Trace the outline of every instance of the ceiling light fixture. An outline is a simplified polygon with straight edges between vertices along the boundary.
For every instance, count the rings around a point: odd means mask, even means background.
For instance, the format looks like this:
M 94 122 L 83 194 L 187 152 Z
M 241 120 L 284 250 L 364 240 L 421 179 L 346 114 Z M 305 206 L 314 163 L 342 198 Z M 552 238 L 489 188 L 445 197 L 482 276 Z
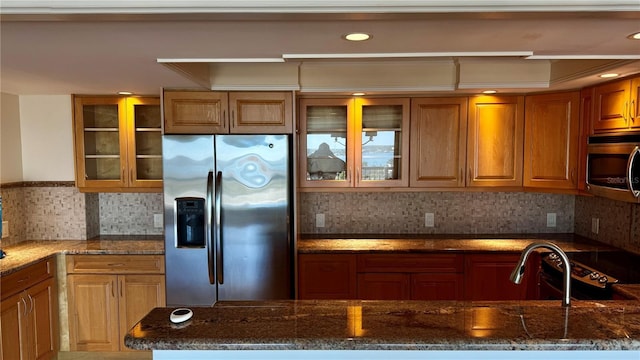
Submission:
M 364 33 L 350 33 L 345 35 L 344 34 L 343 38 L 350 41 L 363 41 L 368 40 L 372 37 L 368 34 Z
M 363 92 L 355 92 L 351 95 L 354 96 L 363 96 L 366 94 Z
M 617 77 L 620 75 L 616 73 L 606 73 L 601 75 L 598 77 L 603 78 L 612 78 Z
M 118 93 L 119 95 L 123 95 L 127 96 L 129 95 L 133 95 L 133 93 L 128 91 L 119 91 Z
M 630 34 L 627 38 L 634 40 L 640 40 L 640 32 L 635 32 L 637 33 Z
M 494 94 L 498 92 L 495 90 L 486 90 L 481 93 L 486 94 Z

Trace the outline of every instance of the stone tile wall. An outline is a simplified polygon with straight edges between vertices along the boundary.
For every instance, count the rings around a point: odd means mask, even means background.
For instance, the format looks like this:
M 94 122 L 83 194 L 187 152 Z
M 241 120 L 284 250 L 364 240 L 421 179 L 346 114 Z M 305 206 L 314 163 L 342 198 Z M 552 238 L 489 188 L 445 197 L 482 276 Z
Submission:
M 574 228 L 574 196 L 570 195 L 533 193 L 501 192 L 413 192 L 391 193 L 378 192 L 368 193 L 299 193 L 299 228 L 301 233 L 346 234 L 350 233 L 415 234 L 457 234 L 551 233 L 572 233 Z M 315 227 L 315 216 L 318 212 L 325 214 L 325 227 L 321 228 Z M 557 227 L 546 226 L 548 212 L 557 213 Z M 425 214 L 434 213 L 435 227 L 425 227 Z
M 1 240 L 1 244 L 4 246 L 15 244 L 23 240 L 25 227 L 22 223 L 25 216 L 25 209 L 23 193 L 23 187 L 2 187 L 0 190 L 0 196 L 2 196 L 2 221 L 8 221 L 9 234 L 10 236 Z
M 163 195 L 160 193 L 99 193 L 99 223 L 100 235 L 163 235 L 163 228 L 154 228 L 153 214 L 163 214 Z
M 575 232 L 580 235 L 632 252 L 640 254 L 640 205 L 612 200 L 597 197 L 576 196 L 575 217 L 576 217 Z M 599 218 L 599 230 L 597 234 L 592 232 L 592 218 Z
M 100 235 L 162 235 L 163 229 L 153 227 L 153 214 L 163 213 L 162 195 L 157 193 L 80 193 L 73 183 L 62 182 L 26 183 L 4 184 L 0 187 L 0 194 L 3 200 L 3 220 L 9 222 L 10 237 L 1 240 L 4 246 L 27 240 L 83 240 Z
M 78 192 L 76 188 L 64 183 L 57 183 L 53 186 L 39 183 L 21 183 L 2 187 L 1 192 L 3 199 L 3 221 L 9 221 L 10 236 L 1 242 L 5 245 L 14 244 L 26 240 L 59 240 L 68 239 L 73 240 L 86 239 L 87 229 L 85 218 L 86 203 L 84 194 Z

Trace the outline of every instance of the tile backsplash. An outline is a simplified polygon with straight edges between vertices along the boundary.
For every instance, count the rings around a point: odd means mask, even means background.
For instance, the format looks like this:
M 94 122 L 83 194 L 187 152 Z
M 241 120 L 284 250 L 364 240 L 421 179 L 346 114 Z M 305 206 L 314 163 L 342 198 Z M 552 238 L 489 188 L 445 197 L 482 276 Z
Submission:
M 77 189 L 65 183 L 18 183 L 16 184 L 4 185 L 0 188 L 3 199 L 3 220 L 9 222 L 9 237 L 1 240 L 4 245 L 14 244 L 26 240 L 34 240 L 47 239 L 51 240 L 70 239 L 86 239 L 87 225 L 85 218 L 86 200 L 84 194 L 79 193 Z
M 299 223 L 300 233 L 345 234 L 353 233 L 388 234 L 463 234 L 548 233 L 572 233 L 574 228 L 574 195 L 507 192 L 402 192 L 398 193 L 376 192 L 338 193 L 328 192 L 326 193 L 300 193 Z M 425 227 L 425 213 L 434 213 L 434 227 Z M 547 213 L 556 213 L 556 227 L 547 227 Z M 316 214 L 325 214 L 325 227 L 316 227 L 315 220 Z
M 163 195 L 160 193 L 99 193 L 99 226 L 101 235 L 159 235 L 163 234 L 163 228 L 154 228 L 153 214 L 163 214 Z
M 615 201 L 602 198 L 556 194 L 512 192 L 313 192 L 298 194 L 299 205 L 298 214 L 299 232 L 307 234 L 451 234 L 574 233 L 640 254 L 640 205 Z M 32 183 L 27 182 L 0 185 L 0 194 L 3 200 L 3 220 L 9 222 L 10 237 L 1 240 L 4 246 L 27 240 L 87 239 L 100 235 L 162 235 L 163 229 L 154 227 L 153 215 L 163 213 L 163 196 L 159 193 L 80 193 L 72 182 L 60 182 Z M 547 213 L 556 213 L 556 227 L 547 227 Z M 425 227 L 425 213 L 433 213 L 433 227 Z M 325 227 L 316 227 L 316 214 L 324 214 Z M 597 234 L 591 231 L 592 218 L 599 218 L 599 230 Z
M 3 220 L 9 222 L 9 237 L 1 240 L 3 245 L 10 245 L 26 240 L 83 240 L 100 235 L 162 235 L 163 228 L 155 228 L 153 222 L 153 214 L 163 214 L 163 204 L 162 193 L 80 193 L 73 182 L 51 182 L 25 183 L 3 184 L 0 188 L 0 194 L 3 199 Z
M 640 254 L 640 205 L 606 199 L 598 197 L 581 197 L 576 197 L 575 216 L 576 216 L 575 233 L 596 240 L 636 253 Z M 598 219 L 599 225 L 598 233 L 592 232 L 592 223 L 593 219 Z

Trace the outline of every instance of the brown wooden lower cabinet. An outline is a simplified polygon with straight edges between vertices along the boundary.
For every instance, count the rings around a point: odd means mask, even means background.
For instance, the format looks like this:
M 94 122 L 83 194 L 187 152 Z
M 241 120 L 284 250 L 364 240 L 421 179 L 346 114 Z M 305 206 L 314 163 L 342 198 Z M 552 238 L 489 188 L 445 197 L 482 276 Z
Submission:
M 124 256 L 104 255 L 69 255 L 67 259 L 67 279 L 69 310 L 70 347 L 72 351 L 134 351 L 124 346 L 124 336 L 128 330 L 153 308 L 165 306 L 164 260 L 162 256 L 148 255 L 128 255 Z
M 540 262 L 539 257 L 534 253 L 528 261 L 525 279 L 521 285 L 513 284 L 509 278 L 510 274 L 520 257 L 520 253 L 484 253 L 382 254 L 299 254 L 298 299 L 347 299 L 392 300 L 506 300 L 538 299 L 537 281 Z
M 411 287 L 410 275 L 402 273 L 359 273 L 357 276 L 357 298 L 361 299 L 384 300 L 405 300 L 410 299 Z
M 298 272 L 299 276 L 298 285 L 298 299 L 356 299 L 356 259 L 355 255 L 349 254 L 300 254 L 298 258 Z
M 539 256 L 534 252 L 528 260 L 525 275 L 521 284 L 515 284 L 510 281 L 510 275 L 518 261 L 520 257 L 519 253 L 509 253 L 503 254 L 491 253 L 465 254 L 465 289 L 464 300 L 515 300 L 538 299 L 537 283 L 540 261 Z
M 464 287 L 464 278 L 462 273 L 423 273 L 419 274 L 411 274 L 412 281 L 411 286 L 411 300 L 457 300 L 462 299 Z
M 0 322 L 0 359 L 51 359 L 55 357 L 58 349 L 58 316 L 57 297 L 54 274 L 55 270 L 55 260 L 51 258 L 37 263 L 15 273 L 3 277 L 1 282 L 2 294 Z

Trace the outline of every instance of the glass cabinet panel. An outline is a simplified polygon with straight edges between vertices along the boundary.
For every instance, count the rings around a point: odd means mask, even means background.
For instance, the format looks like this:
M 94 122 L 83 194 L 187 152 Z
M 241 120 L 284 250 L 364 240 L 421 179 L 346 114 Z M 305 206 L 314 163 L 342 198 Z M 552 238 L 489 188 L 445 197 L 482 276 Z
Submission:
M 352 103 L 350 99 L 301 99 L 302 117 L 301 126 L 303 133 L 301 137 L 301 144 L 305 157 L 301 159 L 302 172 L 301 186 L 349 186 L 351 180 L 349 175 L 351 140 L 351 134 L 350 127 L 352 115 Z
M 162 143 L 161 122 L 160 105 L 152 103 L 137 103 L 133 104 L 132 116 L 135 140 L 134 180 L 162 180 Z
M 301 177 L 300 186 L 306 187 L 408 187 L 409 108 L 410 100 L 406 98 L 377 98 L 373 99 L 351 98 L 341 99 L 301 99 L 300 104 L 301 150 Z
M 82 108 L 82 117 L 84 125 L 84 150 L 85 180 L 120 180 L 121 176 L 120 167 L 121 161 L 120 126 L 119 108 L 118 104 L 97 104 L 95 105 L 84 105 Z
M 361 134 L 362 148 L 361 157 L 362 170 L 361 181 L 378 180 L 396 180 L 400 178 L 400 173 L 402 168 L 401 157 L 401 147 L 403 110 L 402 105 L 375 105 L 373 106 L 364 106 L 362 110 L 362 129 Z
M 386 98 L 384 99 L 356 99 L 356 115 L 357 119 L 355 131 L 358 135 L 355 153 L 356 159 L 356 166 L 357 186 L 408 186 L 408 137 L 409 115 L 409 99 L 403 98 Z

